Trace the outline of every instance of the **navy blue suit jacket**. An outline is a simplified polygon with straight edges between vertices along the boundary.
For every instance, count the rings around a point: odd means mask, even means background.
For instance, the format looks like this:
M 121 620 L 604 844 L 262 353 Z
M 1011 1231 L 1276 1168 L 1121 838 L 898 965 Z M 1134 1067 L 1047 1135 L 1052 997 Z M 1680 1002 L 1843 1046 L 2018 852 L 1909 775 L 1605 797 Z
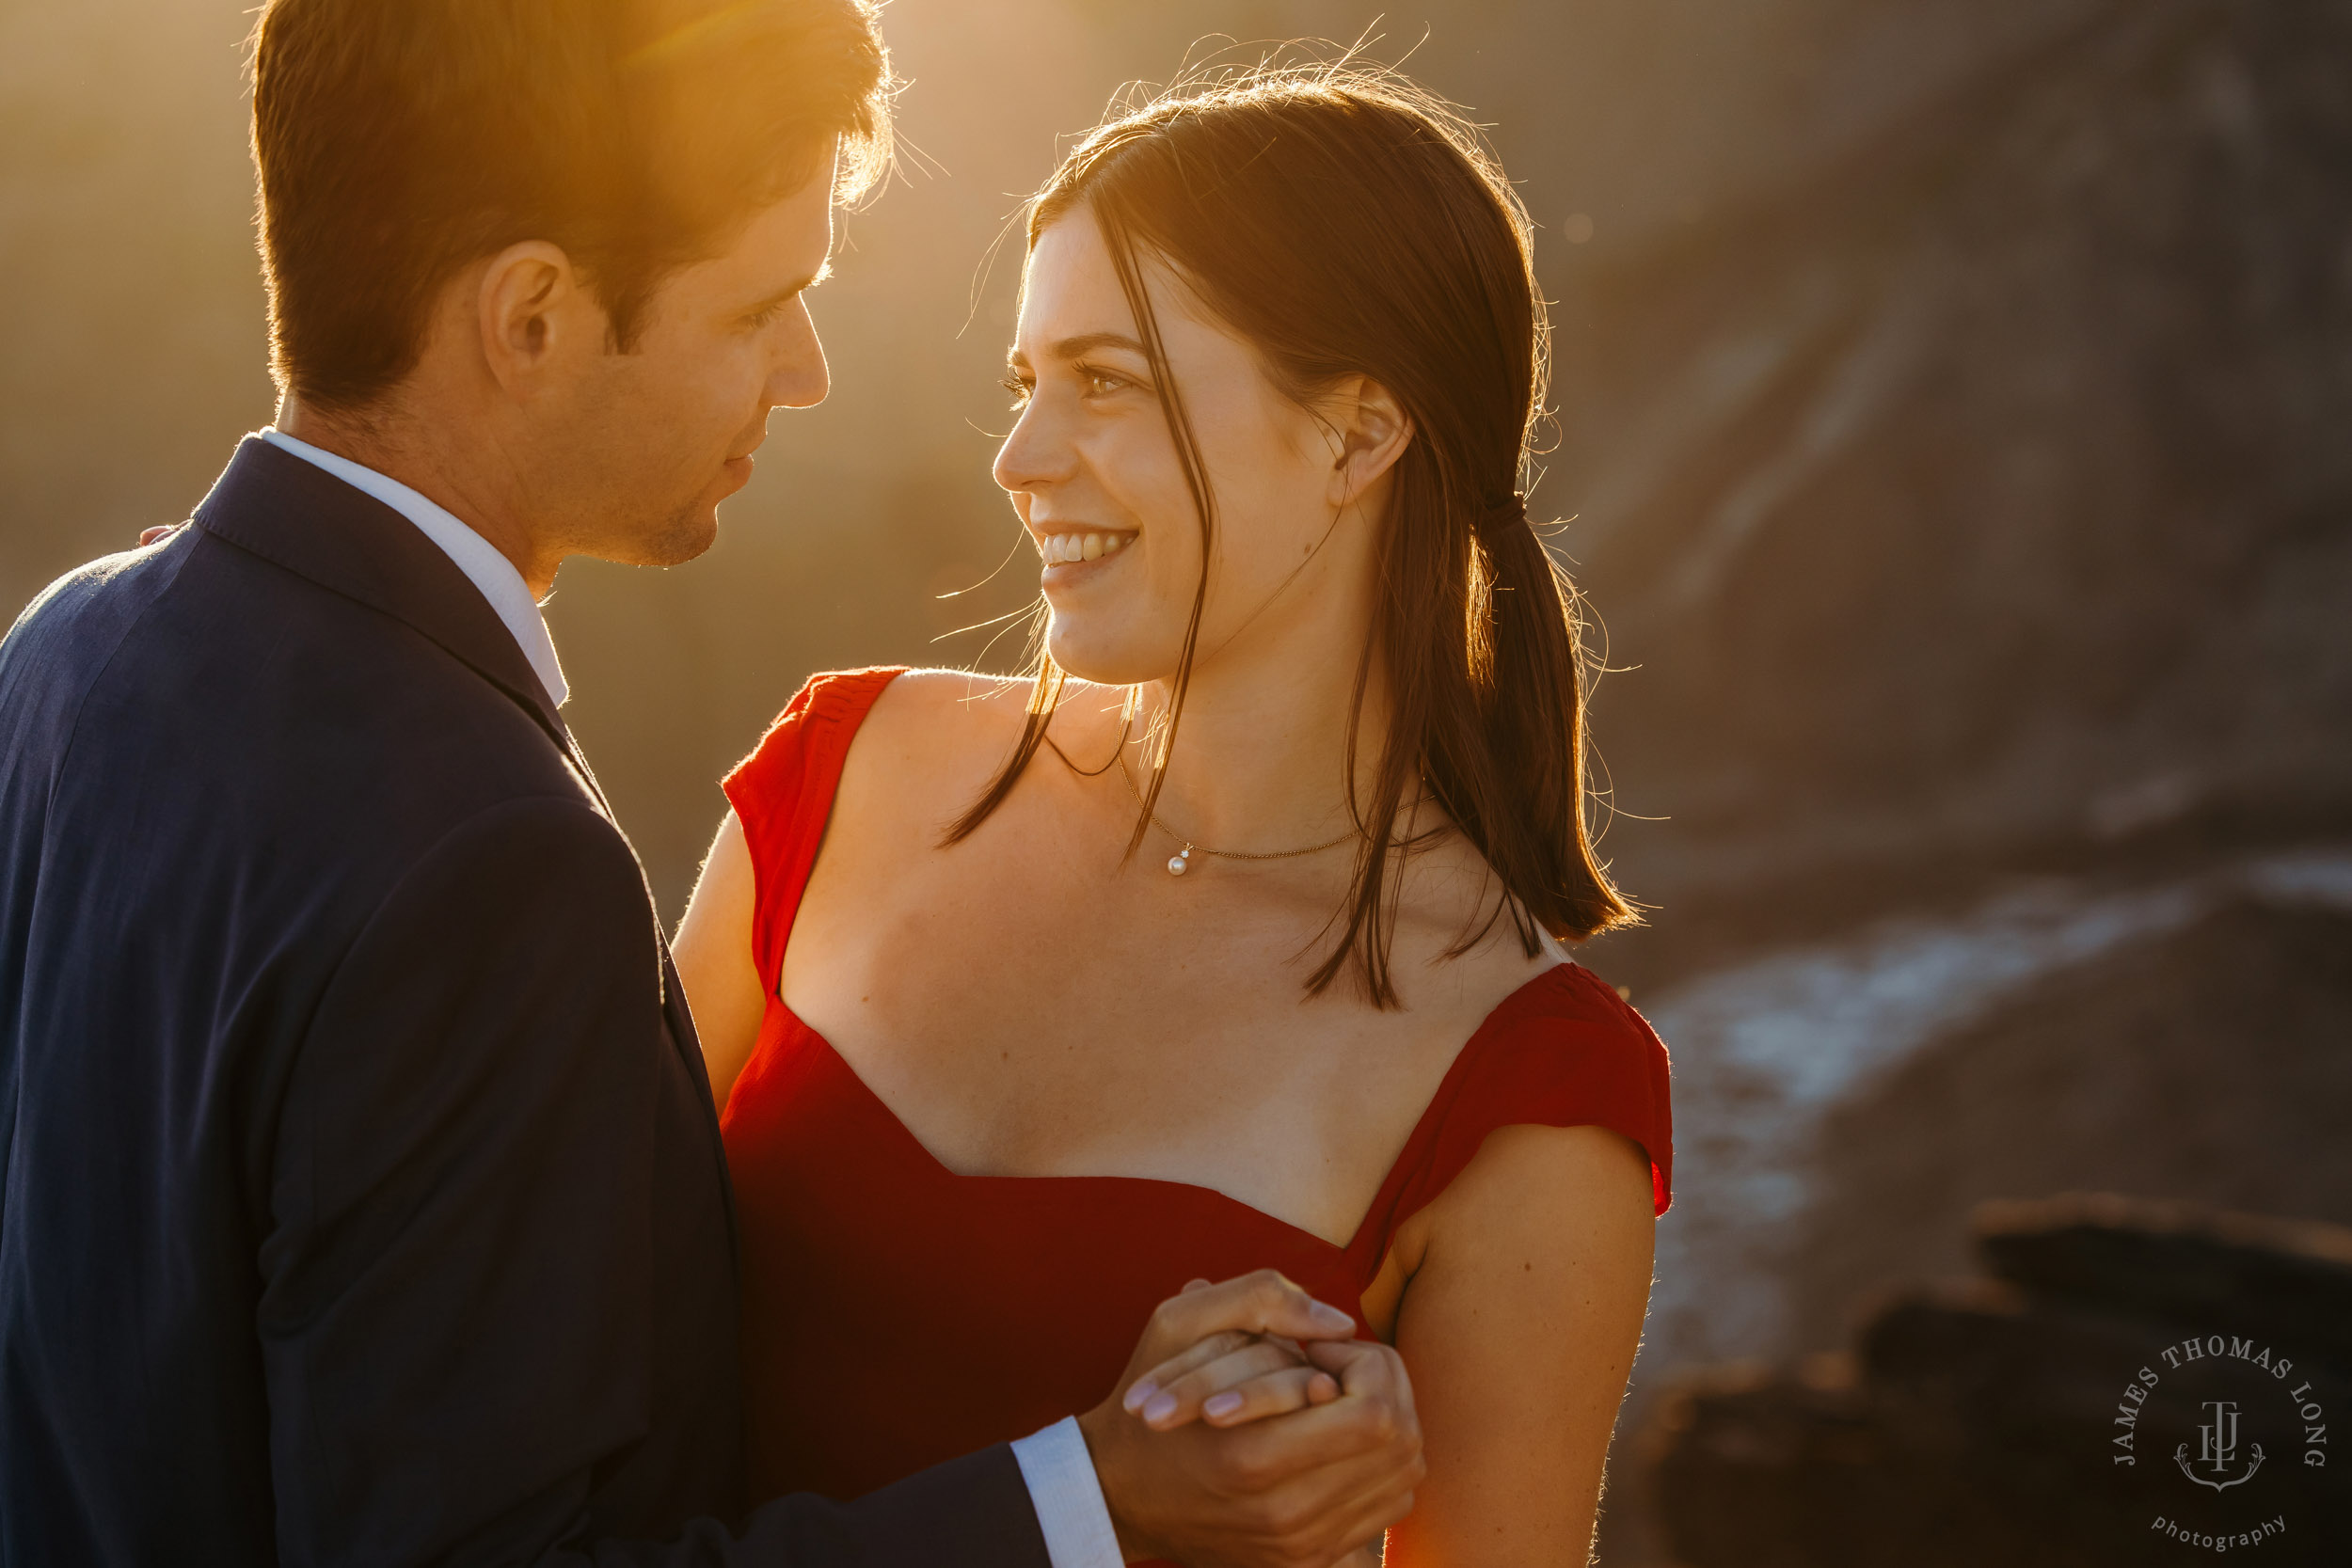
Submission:
M 705 1069 L 640 868 L 521 651 L 475 587 L 406 519 L 293 454 L 248 438 L 191 522 L 161 544 L 86 566 L 45 592 L 0 645 L 0 1564 L 907 1564 L 1044 1568 L 1042 1538 L 1009 1449 L 984 1450 L 850 1505 L 787 1497 L 743 1515 L 732 1202 Z

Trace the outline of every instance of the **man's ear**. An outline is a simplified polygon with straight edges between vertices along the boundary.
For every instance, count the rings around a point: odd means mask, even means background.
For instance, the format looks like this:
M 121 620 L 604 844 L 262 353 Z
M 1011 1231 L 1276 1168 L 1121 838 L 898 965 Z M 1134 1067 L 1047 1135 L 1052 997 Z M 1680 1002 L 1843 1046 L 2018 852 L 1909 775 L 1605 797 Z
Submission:
M 489 259 L 481 276 L 477 293 L 477 325 L 482 350 L 490 372 L 511 396 L 527 396 L 542 373 L 558 356 L 581 346 L 571 340 L 592 329 L 600 330 L 603 317 L 563 249 L 542 240 L 513 245 Z
M 1352 503 L 1391 468 L 1412 439 L 1414 429 L 1411 419 L 1386 387 L 1360 374 L 1347 379 L 1332 389 L 1323 407 L 1333 440 L 1334 456 L 1330 499 L 1339 508 Z

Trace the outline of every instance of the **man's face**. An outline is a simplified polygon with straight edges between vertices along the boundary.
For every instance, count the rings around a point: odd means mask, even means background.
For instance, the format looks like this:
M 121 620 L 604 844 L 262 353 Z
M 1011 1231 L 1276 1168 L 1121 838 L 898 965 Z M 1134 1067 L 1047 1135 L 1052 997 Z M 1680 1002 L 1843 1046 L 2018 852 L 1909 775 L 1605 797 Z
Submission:
M 589 344 L 534 414 L 534 533 L 558 542 L 561 555 L 582 554 L 630 564 L 675 564 L 701 555 L 716 539 L 715 505 L 748 483 L 771 408 L 813 406 L 828 394 L 828 369 L 803 295 L 825 273 L 832 239 L 833 165 L 829 158 L 799 191 L 755 214 L 726 252 L 669 276 L 650 301 L 629 353 Z

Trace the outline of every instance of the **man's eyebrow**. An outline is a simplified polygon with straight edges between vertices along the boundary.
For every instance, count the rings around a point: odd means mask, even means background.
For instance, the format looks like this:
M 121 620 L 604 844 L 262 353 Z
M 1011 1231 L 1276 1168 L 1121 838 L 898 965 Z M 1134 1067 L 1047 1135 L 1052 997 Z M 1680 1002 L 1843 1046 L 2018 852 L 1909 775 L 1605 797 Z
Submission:
M 799 294 L 832 277 L 832 265 L 829 259 L 814 273 L 798 279 L 768 296 L 748 306 L 744 312 L 749 315 L 756 315 L 785 304 Z
M 1049 345 L 1047 353 L 1056 359 L 1073 360 L 1099 348 L 1118 348 L 1147 357 L 1143 345 L 1132 336 L 1111 332 L 1097 332 L 1062 339 Z M 1008 360 L 1015 369 L 1025 368 L 1028 363 L 1026 356 L 1017 347 L 1009 352 Z

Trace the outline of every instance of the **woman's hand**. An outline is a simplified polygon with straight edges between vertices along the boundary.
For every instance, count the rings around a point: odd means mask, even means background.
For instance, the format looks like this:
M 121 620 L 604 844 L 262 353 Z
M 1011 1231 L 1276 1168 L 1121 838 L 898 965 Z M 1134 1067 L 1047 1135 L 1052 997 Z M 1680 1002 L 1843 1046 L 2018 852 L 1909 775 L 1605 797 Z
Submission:
M 1279 1334 L 1254 1334 L 1235 1330 L 1214 1335 L 1153 1368 L 1131 1385 L 1122 1398 L 1122 1407 L 1156 1431 L 1169 1431 L 1199 1418 L 1218 1427 L 1232 1427 L 1337 1400 L 1342 1392 L 1337 1379 L 1310 1361 L 1297 1340 Z M 1184 1288 L 1184 1294 L 1209 1288 L 1210 1281 L 1197 1277 Z

